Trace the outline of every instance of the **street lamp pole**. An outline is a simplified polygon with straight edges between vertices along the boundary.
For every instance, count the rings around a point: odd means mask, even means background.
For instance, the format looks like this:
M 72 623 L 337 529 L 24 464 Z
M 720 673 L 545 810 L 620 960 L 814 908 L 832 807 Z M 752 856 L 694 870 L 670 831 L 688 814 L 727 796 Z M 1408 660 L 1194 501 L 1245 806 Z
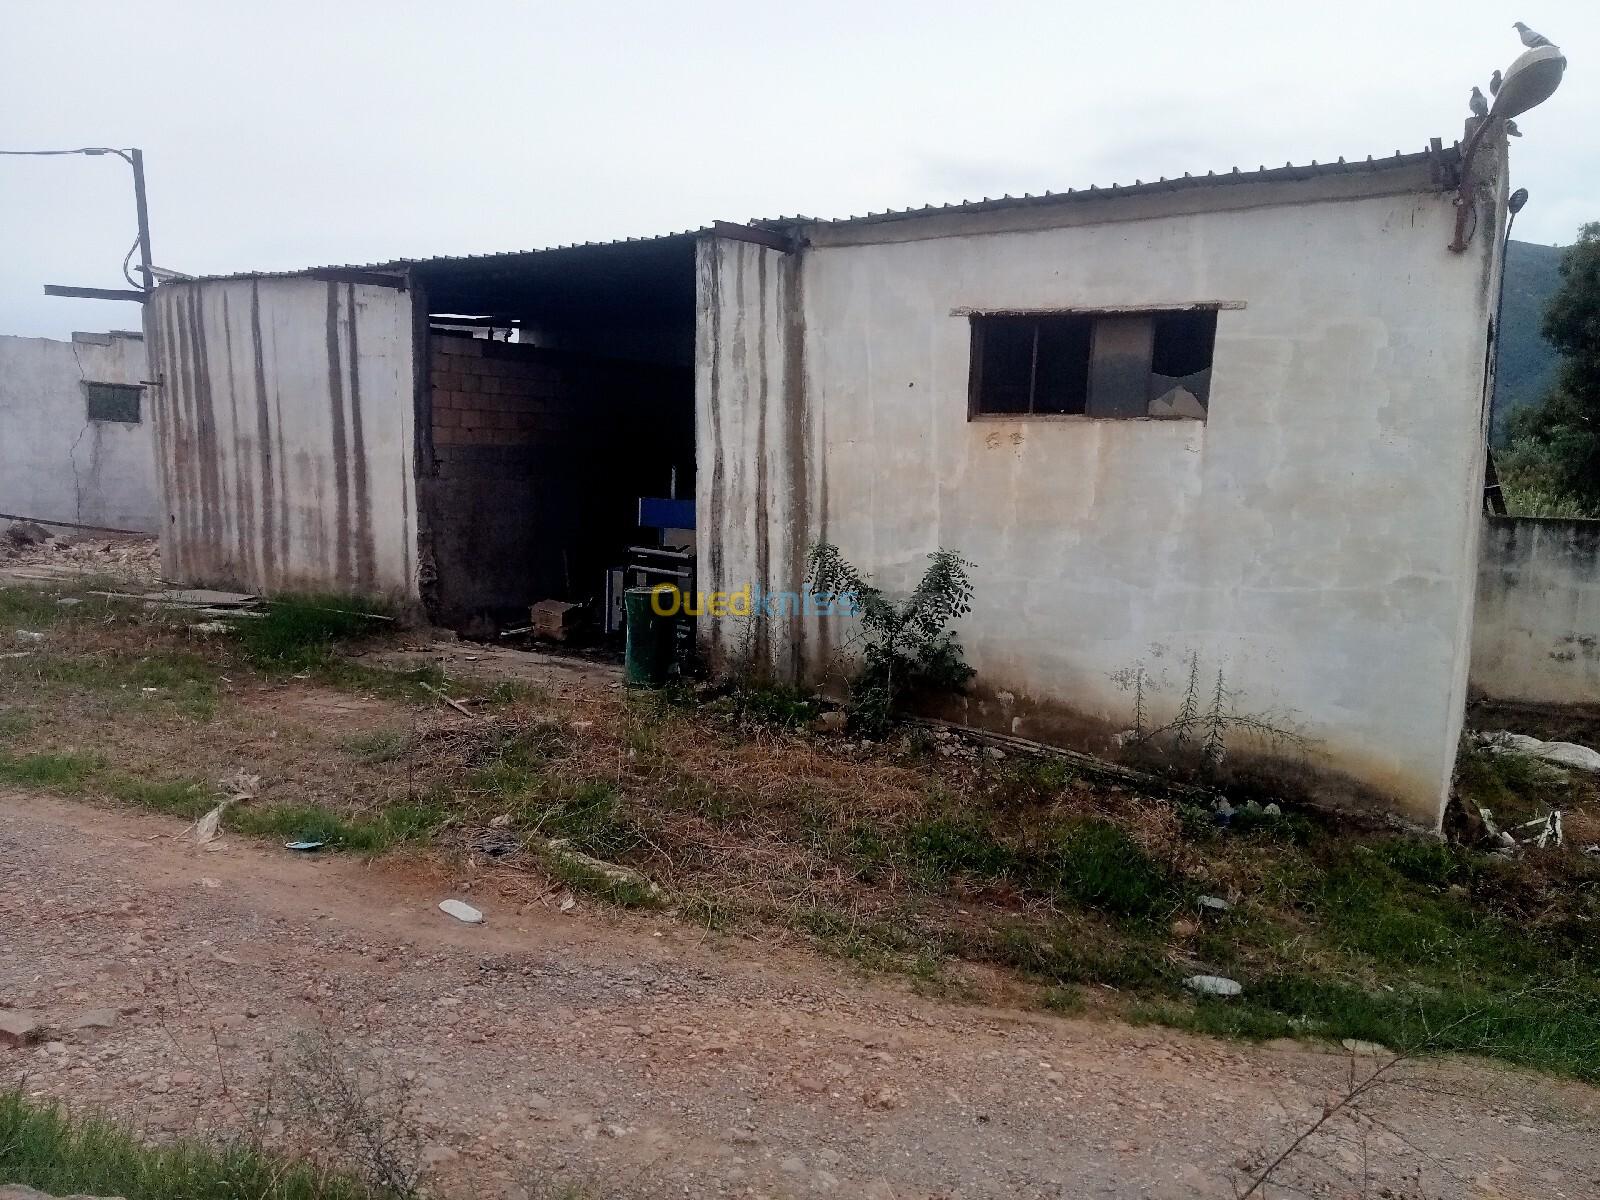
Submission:
M 145 290 L 150 291 L 155 287 L 152 269 L 148 214 L 142 152 L 140 148 L 131 148 L 125 151 L 112 148 L 85 148 L 82 153 L 92 155 L 111 153 L 123 158 L 130 166 L 133 174 L 140 259 L 140 270 Z
M 140 254 L 140 269 L 144 287 L 148 292 L 154 288 L 148 214 L 143 163 L 142 150 L 133 147 L 129 152 L 129 161 L 134 177 L 135 198 Z
M 149 223 L 142 150 L 138 148 L 120 149 L 109 147 L 83 147 L 75 149 L 36 151 L 0 150 L 0 155 L 15 156 L 54 156 L 80 154 L 87 156 L 116 155 L 129 164 L 133 174 L 141 276 L 146 294 L 154 290 L 155 284 L 150 243 Z

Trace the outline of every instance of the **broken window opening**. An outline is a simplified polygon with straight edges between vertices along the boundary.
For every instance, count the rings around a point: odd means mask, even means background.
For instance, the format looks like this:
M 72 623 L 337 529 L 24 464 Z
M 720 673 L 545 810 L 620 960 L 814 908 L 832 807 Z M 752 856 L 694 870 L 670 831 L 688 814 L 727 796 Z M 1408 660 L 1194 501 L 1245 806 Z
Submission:
M 141 422 L 141 404 L 142 388 L 138 385 L 132 385 L 85 381 L 83 385 L 86 401 L 87 420 L 94 421 L 136 424 Z
M 971 318 L 972 340 L 969 416 L 1082 416 L 1097 418 L 1206 419 L 1217 320 L 1215 308 L 1131 313 L 974 314 Z

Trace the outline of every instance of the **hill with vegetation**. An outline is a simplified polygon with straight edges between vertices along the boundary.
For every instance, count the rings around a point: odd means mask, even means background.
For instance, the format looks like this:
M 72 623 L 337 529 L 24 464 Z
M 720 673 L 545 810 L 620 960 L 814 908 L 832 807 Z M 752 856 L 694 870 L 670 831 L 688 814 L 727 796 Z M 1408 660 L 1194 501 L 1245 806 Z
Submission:
M 1506 422 L 1511 413 L 1542 398 L 1555 381 L 1559 357 L 1541 333 L 1544 310 L 1559 284 L 1559 265 L 1566 248 L 1516 241 L 1511 241 L 1507 249 L 1502 314 L 1502 339 L 1494 397 L 1493 438 L 1496 445 L 1503 444 Z

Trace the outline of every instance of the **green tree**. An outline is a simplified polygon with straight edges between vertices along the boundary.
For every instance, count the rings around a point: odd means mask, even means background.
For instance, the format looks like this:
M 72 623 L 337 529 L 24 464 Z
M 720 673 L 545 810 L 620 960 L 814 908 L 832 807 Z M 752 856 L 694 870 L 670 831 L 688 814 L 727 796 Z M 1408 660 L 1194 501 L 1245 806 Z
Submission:
M 1557 510 L 1590 515 L 1600 514 L 1600 221 L 1583 225 L 1576 243 L 1567 250 L 1560 267 L 1561 283 L 1546 310 L 1542 333 L 1563 358 L 1557 384 L 1542 402 L 1517 414 L 1511 421 L 1511 449 L 1505 457 L 1505 475 L 1513 498 L 1524 496 Z

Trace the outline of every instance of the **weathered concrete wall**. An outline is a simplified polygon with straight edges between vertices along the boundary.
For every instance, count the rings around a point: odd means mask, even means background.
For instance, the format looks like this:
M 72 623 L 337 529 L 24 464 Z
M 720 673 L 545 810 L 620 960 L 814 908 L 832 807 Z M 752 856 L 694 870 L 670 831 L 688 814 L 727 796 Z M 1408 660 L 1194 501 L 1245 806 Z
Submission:
M 1480 559 L 1470 679 L 1473 691 L 1489 699 L 1560 704 L 1600 704 L 1600 521 L 1496 517 L 1485 521 Z
M 746 242 L 715 238 L 699 243 L 696 270 L 701 313 L 696 338 L 697 515 L 701 589 L 738 591 L 748 583 L 766 589 L 798 586 L 814 525 L 810 514 L 819 501 L 811 445 L 816 436 L 802 372 L 805 331 L 800 261 L 794 256 Z M 816 641 L 815 623 L 798 620 L 736 623 L 707 619 L 701 623 L 702 643 L 714 662 L 771 667 L 787 677 L 801 674 L 807 662 L 806 646 Z
M 83 383 L 92 382 L 138 385 L 146 376 L 144 343 L 137 334 L 74 334 L 72 342 L 0 335 L 0 511 L 51 520 L 158 533 L 162 517 L 148 396 L 141 402 L 140 420 L 136 423 L 89 420 Z
M 1155 722 L 1176 712 L 1192 654 L 1209 692 L 1220 669 L 1238 710 L 1271 713 L 1318 743 L 1308 763 L 1326 800 L 1381 806 L 1425 826 L 1440 820 L 1465 696 L 1482 471 L 1486 338 L 1497 268 L 1493 191 L 1467 254 L 1448 254 L 1455 208 L 1420 169 L 1413 177 L 1323 182 L 1084 203 L 1062 208 L 805 228 L 812 245 L 794 256 L 726 240 L 703 243 L 700 267 L 699 417 L 703 587 L 799 588 L 803 547 L 824 537 L 889 590 L 910 591 L 934 548 L 953 548 L 976 562 L 974 610 L 958 629 L 978 678 L 961 716 L 972 723 L 1099 748 L 1132 722 L 1127 679 L 1141 663 L 1157 694 L 1147 697 Z M 969 309 L 1101 309 L 1221 301 L 1208 421 L 968 417 Z M 854 631 L 834 618 L 800 630 L 798 656 L 814 676 Z M 707 618 L 702 636 L 722 652 L 740 635 Z
M 264 278 L 163 284 L 147 311 L 147 339 L 159 387 L 149 389 L 167 511 L 161 538 L 163 571 L 174 580 L 266 592 L 307 589 L 349 591 L 413 600 L 418 597 L 413 315 L 410 293 L 391 288 L 300 279 Z

